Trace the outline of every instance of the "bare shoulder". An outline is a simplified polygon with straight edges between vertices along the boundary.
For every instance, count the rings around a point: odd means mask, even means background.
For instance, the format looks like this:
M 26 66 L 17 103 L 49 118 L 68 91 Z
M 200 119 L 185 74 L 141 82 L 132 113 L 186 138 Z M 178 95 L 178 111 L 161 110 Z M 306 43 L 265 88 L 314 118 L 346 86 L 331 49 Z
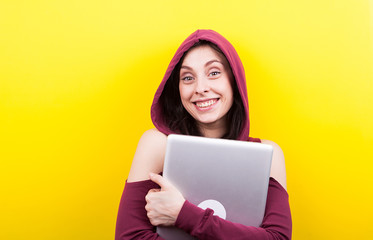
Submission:
M 273 155 L 270 176 L 277 180 L 286 190 L 286 171 L 284 155 L 282 150 L 280 146 L 274 142 L 269 140 L 261 140 L 263 144 L 267 144 L 272 146 L 273 148 Z
M 149 172 L 159 173 L 163 171 L 163 165 L 166 146 L 167 136 L 156 129 L 151 129 L 144 132 L 144 133 L 139 141 L 133 160 L 128 178 L 128 182 L 140 181 L 149 179 Z

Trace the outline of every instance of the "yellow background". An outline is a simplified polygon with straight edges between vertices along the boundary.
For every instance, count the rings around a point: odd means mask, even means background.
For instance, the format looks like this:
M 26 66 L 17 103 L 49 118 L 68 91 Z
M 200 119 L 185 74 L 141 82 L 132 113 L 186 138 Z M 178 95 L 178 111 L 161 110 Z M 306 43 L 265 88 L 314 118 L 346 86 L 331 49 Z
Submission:
M 324 0 L 302 1 L 291 0 L 193 1 L 74 1 L 41 1 L 1 0 L 0 5 L 0 209 L 0 240 L 36 239 L 40 240 L 59 239 L 113 239 L 118 205 L 138 140 L 144 131 L 153 127 L 150 118 L 150 107 L 153 96 L 170 60 L 180 43 L 197 28 L 215 29 L 233 43 L 241 57 L 246 69 L 251 118 L 251 136 L 277 141 L 285 153 L 290 199 L 293 221 L 293 239 L 373 239 L 371 228 L 372 202 L 373 118 L 373 2 L 366 0 Z

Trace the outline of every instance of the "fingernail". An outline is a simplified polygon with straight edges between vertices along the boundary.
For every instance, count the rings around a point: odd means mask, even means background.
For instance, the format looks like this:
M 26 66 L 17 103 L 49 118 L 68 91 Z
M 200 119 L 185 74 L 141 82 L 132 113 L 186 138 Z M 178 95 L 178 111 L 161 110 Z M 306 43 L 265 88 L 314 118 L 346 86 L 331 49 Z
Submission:
M 150 178 L 154 177 L 155 174 L 153 173 L 149 173 Z

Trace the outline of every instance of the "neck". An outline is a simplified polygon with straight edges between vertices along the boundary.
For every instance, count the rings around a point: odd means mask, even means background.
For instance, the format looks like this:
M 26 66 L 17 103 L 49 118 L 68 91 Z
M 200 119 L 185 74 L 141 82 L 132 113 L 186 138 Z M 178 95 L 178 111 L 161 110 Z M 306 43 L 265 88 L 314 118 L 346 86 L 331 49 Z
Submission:
M 223 122 L 218 122 L 206 124 L 199 124 L 199 128 L 201 133 L 204 137 L 215 138 L 219 138 L 223 137 L 227 130 L 226 123 L 225 121 L 221 121 Z

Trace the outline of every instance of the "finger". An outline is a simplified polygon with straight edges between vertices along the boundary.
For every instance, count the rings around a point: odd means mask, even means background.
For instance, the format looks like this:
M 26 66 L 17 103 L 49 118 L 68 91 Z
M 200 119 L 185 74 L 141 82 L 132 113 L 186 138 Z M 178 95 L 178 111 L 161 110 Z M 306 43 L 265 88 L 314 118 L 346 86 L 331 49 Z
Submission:
M 162 190 L 160 189 L 151 189 L 148 191 L 148 195 L 150 193 L 160 192 Z
M 150 189 L 145 197 L 146 202 L 149 202 L 151 199 L 151 195 L 154 193 L 160 192 L 162 190 L 160 189 Z
M 150 204 L 146 204 L 145 206 L 145 210 L 147 211 L 148 214 L 151 210 L 151 208 Z
M 165 190 L 168 189 L 172 187 L 171 183 L 160 175 L 158 174 L 150 173 L 149 175 L 151 180 L 159 185 L 161 188 Z

